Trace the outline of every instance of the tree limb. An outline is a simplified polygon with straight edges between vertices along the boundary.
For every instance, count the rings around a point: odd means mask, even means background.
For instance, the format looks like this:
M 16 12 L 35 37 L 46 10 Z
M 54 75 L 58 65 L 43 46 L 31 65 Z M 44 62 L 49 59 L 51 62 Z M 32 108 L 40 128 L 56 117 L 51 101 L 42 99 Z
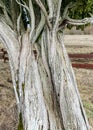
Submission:
M 68 13 L 68 10 L 76 5 L 76 3 L 70 2 L 65 8 L 63 13 L 62 20 L 63 20 L 67 17 Z
M 19 43 L 17 39 L 17 35 L 15 33 L 7 24 L 2 21 L 1 20 L 0 18 L 0 41 L 3 45 L 4 43 L 4 45 L 7 50 L 9 58 L 9 61 L 11 69 L 12 76 L 13 84 L 14 89 L 17 101 L 17 103 L 19 103 L 18 94 L 17 96 L 16 89 L 16 81 L 18 66 L 18 62 L 19 52 L 20 46 L 19 48 Z
M 49 18 L 51 19 L 53 16 L 53 4 L 52 0 L 47 0 L 47 2 L 49 9 Z
M 34 20 L 33 19 L 34 19 L 34 14 L 33 16 L 34 12 L 33 14 L 33 9 L 32 5 L 31 0 L 29 0 L 29 8 L 26 3 L 27 2 L 25 2 L 22 0 L 21 1 L 20 3 L 18 0 L 16 0 L 17 4 L 19 4 L 20 8 L 22 5 L 23 8 L 27 10 L 30 16 L 32 21 L 31 24 L 32 25 L 30 28 L 30 25 L 28 23 L 27 30 L 27 31 L 32 33 L 31 34 L 30 36 L 31 36 L 33 31 L 32 31 L 31 32 L 31 28 L 32 26 L 32 30 L 33 30 L 34 26 L 34 25 L 33 21 L 36 21 Z M 21 2 L 22 2 L 22 3 L 21 4 Z M 32 18 L 32 17 L 33 17 L 33 18 Z
M 60 19 L 59 27 L 57 31 L 62 29 L 67 25 L 66 21 L 67 22 L 66 18 L 67 18 L 69 11 L 69 9 L 75 6 L 76 5 L 76 1 L 75 3 L 71 2 L 65 7 L 63 14 L 61 21 Z
M 8 14 L 8 11 L 5 6 L 3 2 L 1 0 L 0 2 L 0 7 L 1 7 L 4 14 L 4 16 L 6 20 L 8 25 L 10 25 L 11 28 L 13 28 L 13 24 Z
M 31 28 L 30 35 L 30 39 L 32 39 L 35 27 L 35 16 L 33 7 L 32 0 L 29 0 L 29 11 L 31 19 Z
M 8 24 L 11 28 L 13 28 L 13 24 L 5 8 L 4 6 L 4 12 L 3 10 L 5 18 Z
M 68 23 L 69 25 L 73 25 L 76 26 L 74 25 L 78 26 L 85 25 L 90 23 L 93 24 L 93 15 L 92 17 L 81 19 L 82 20 L 73 19 L 69 17 L 65 18 L 59 26 L 59 27 L 57 31 L 62 30 Z
M 50 23 L 47 12 L 44 6 L 40 0 L 35 0 L 37 4 L 40 8 L 44 14 L 47 24 L 50 30 L 52 29 L 51 23 Z
M 52 29 L 56 30 L 58 26 L 59 19 L 60 15 L 61 4 L 62 0 L 59 0 L 58 7 L 56 20 L 54 26 L 54 28 Z
M 3 8 L 4 8 L 4 4 L 1 0 L 0 2 L 0 7 Z
M 23 7 L 27 9 L 28 13 L 29 11 L 29 9 L 25 2 L 24 1 L 25 4 L 20 3 L 18 0 L 16 0 L 17 4 L 18 4 Z
M 68 17 L 66 19 L 66 23 L 72 25 L 83 25 L 87 24 L 92 23 L 93 19 L 93 17 L 81 19 L 81 20 L 72 19 Z
M 32 44 L 35 43 L 41 32 L 44 27 L 45 23 L 45 17 L 43 13 L 42 12 L 41 10 L 41 19 L 39 24 L 36 30 L 36 33 L 34 37 L 33 36 Z
M 20 13 L 17 19 L 17 26 L 18 36 L 20 33 L 20 22 L 22 13 L 20 11 Z
M 17 59 L 19 51 L 19 47 L 20 49 L 19 44 L 17 39 L 17 35 L 15 33 L 7 24 L 0 20 L 0 40 L 4 45 L 6 48 L 9 55 L 12 59 L 14 66 L 16 65 L 15 62 L 17 63 Z

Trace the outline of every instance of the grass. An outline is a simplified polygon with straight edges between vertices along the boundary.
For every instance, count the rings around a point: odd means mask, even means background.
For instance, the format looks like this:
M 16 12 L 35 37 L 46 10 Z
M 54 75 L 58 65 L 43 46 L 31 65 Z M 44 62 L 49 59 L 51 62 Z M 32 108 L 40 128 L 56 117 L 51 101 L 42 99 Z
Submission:
M 93 104 L 89 102 L 83 102 L 84 107 L 86 111 L 87 117 L 89 118 L 93 118 Z

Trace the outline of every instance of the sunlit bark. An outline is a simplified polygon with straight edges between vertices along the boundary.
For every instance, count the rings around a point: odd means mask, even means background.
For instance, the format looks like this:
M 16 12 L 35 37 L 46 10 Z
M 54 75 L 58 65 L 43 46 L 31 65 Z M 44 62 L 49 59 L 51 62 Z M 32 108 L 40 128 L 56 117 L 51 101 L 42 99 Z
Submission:
M 35 17 L 34 12 L 33 8 L 30 8 L 25 5 L 28 10 L 28 12 L 32 10 L 32 13 L 30 15 L 32 19 L 34 16 L 34 21 L 30 25 L 34 27 L 29 30 L 28 29 L 24 32 L 19 35 L 14 32 L 8 25 L 1 20 L 0 23 L 0 40 L 5 46 L 7 50 L 9 57 L 10 66 L 12 74 L 13 84 L 18 105 L 19 121 L 18 129 L 22 129 L 29 130 L 88 130 L 90 129 L 84 109 L 81 101 L 76 82 L 73 70 L 65 48 L 63 34 L 59 32 L 59 27 L 60 11 L 62 0 L 56 1 L 58 0 L 52 1 L 47 0 L 49 8 L 49 18 L 46 9 L 43 4 L 40 0 L 35 0 L 37 5 L 41 8 L 41 19 L 36 29 L 35 26 Z M 19 31 L 21 13 L 17 23 L 17 27 Z M 32 2 L 33 1 L 29 0 L 29 6 L 34 7 Z M 51 18 L 54 17 L 54 22 L 52 25 Z M 21 6 L 25 6 L 16 1 Z M 50 4 L 53 3 L 53 7 L 52 4 Z

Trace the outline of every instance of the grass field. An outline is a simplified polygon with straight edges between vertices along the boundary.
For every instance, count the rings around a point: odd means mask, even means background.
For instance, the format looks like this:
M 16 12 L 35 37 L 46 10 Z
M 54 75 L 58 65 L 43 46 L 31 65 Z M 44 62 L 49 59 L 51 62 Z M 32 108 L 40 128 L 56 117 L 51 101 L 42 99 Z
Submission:
M 16 130 L 17 122 L 16 105 L 16 103 L 13 89 L 11 81 L 11 76 L 9 68 L 9 66 L 8 62 L 6 63 L 2 62 L 4 61 L 2 59 L 0 62 L 0 130 Z M 93 127 L 93 70 L 85 69 L 78 69 L 74 68 L 74 70 L 76 77 L 77 82 L 79 90 L 83 103 L 84 107 L 86 111 L 89 122 L 92 127 Z M 69 36 L 71 35 L 67 35 L 63 38 L 65 38 L 65 43 L 68 53 L 88 53 L 92 53 L 93 51 L 93 36 L 91 35 L 75 35 Z

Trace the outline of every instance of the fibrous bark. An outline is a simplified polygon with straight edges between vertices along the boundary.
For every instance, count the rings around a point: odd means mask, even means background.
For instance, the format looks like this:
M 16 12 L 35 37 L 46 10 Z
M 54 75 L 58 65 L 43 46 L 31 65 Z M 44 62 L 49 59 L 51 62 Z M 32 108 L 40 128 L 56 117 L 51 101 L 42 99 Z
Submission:
M 41 8 L 41 19 L 37 28 L 35 28 L 35 16 L 33 8 L 33 2 L 29 0 L 29 4 L 32 8 L 28 8 L 26 4 L 25 6 L 28 10 L 33 12 L 30 15 L 31 18 L 34 18 L 33 22 L 31 23 L 32 29 L 27 28 L 27 29 L 23 34 L 17 35 L 15 33 L 5 22 L 0 21 L 0 40 L 5 46 L 8 52 L 9 56 L 10 66 L 12 74 L 13 84 L 17 101 L 18 106 L 19 118 L 19 122 L 18 129 L 22 129 L 29 130 L 89 130 L 89 126 L 83 106 L 81 101 L 76 82 L 73 70 L 65 48 L 63 39 L 63 33 L 58 32 L 60 15 L 60 11 L 62 0 L 53 2 L 53 8 L 52 5 L 52 0 L 50 2 L 47 0 L 49 8 L 49 18 L 43 3 L 39 0 L 35 0 L 37 5 Z M 53 12 L 52 12 L 54 8 L 56 8 L 54 12 L 58 17 L 53 16 Z M 51 21 L 51 17 L 54 17 L 54 21 L 52 25 Z M 18 23 L 18 29 L 20 24 L 20 17 Z M 17 1 L 20 6 L 24 6 Z

